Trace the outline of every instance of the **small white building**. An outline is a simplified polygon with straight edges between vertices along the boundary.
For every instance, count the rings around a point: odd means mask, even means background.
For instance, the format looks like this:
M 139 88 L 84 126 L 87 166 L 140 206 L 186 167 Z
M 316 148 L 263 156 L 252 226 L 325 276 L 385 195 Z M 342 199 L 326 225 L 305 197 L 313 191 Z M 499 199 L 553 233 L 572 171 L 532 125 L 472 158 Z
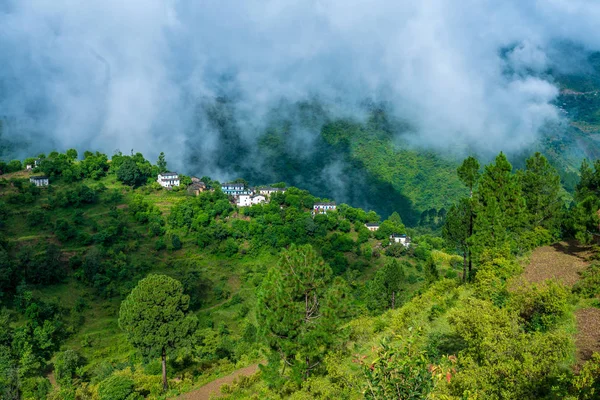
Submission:
M 179 186 L 180 184 L 180 179 L 177 173 L 173 172 L 164 172 L 166 173 L 159 174 L 158 177 L 157 182 L 162 186 L 166 188 L 170 188 L 174 186 Z
M 259 188 L 258 191 L 261 195 L 266 196 L 270 196 L 274 193 L 285 193 L 285 189 L 281 188 L 265 187 L 263 188 Z
M 267 199 L 262 195 L 258 195 L 242 194 L 237 196 L 237 200 L 236 205 L 239 207 L 245 207 L 257 204 L 267 203 Z
M 247 194 L 242 194 L 237 196 L 237 200 L 236 205 L 239 207 L 244 207 L 251 206 L 252 204 L 252 202 L 251 195 Z
M 39 187 L 46 186 L 50 185 L 49 184 L 49 178 L 45 176 L 34 176 L 30 177 L 30 183 L 32 183 Z
M 408 236 L 404 234 L 392 234 L 390 237 L 390 242 L 397 243 L 399 243 L 408 248 L 410 245 L 411 241 L 410 237 L 406 237 Z
M 260 194 L 256 194 L 258 195 L 251 196 L 251 200 L 252 204 L 257 204 L 266 203 L 267 201 L 265 196 Z
M 334 202 L 316 202 L 318 203 L 314 203 L 313 210 L 313 214 L 326 213 L 330 211 L 336 210 L 336 203 Z
M 378 230 L 380 225 L 377 223 L 366 223 L 365 226 L 369 231 L 376 231 Z

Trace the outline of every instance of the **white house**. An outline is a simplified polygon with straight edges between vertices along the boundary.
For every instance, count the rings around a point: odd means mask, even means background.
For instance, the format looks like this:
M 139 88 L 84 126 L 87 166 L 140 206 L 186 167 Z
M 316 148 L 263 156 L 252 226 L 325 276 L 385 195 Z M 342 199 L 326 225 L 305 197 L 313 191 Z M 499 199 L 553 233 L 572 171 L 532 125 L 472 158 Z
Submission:
M 228 195 L 236 196 L 245 195 L 249 195 L 252 193 L 251 190 L 247 189 L 244 183 L 225 183 L 220 186 L 222 187 L 221 188 L 222 192 Z
M 256 194 L 258 195 L 251 196 L 251 200 L 252 204 L 256 204 L 265 203 L 267 202 L 265 196 L 261 194 Z
M 250 206 L 256 204 L 266 203 L 267 199 L 262 195 L 258 195 L 242 194 L 237 196 L 237 200 L 236 205 L 239 207 L 243 207 Z
M 251 206 L 252 204 L 252 202 L 251 195 L 247 194 L 242 194 L 237 197 L 237 201 L 236 205 L 239 207 L 244 207 Z
M 159 174 L 158 177 L 157 182 L 162 186 L 168 188 L 170 188 L 174 186 L 179 186 L 180 184 L 180 179 L 177 173 L 173 172 L 164 172 L 166 173 Z
M 406 237 L 408 236 L 404 234 L 392 234 L 390 237 L 390 241 L 395 243 L 399 243 L 408 248 L 410 245 L 411 241 L 410 237 Z
M 39 187 L 43 186 L 47 186 L 49 185 L 49 181 L 48 177 L 44 176 L 33 176 L 31 177 L 30 178 L 30 183 L 32 183 Z
M 316 202 L 318 203 L 314 203 L 313 210 L 313 214 L 324 213 L 328 213 L 326 212 L 330 211 L 336 210 L 336 203 L 334 202 Z
M 365 226 L 369 231 L 377 231 L 379 228 L 379 224 L 377 223 L 366 223 Z
M 265 187 L 263 188 L 259 188 L 258 191 L 261 195 L 266 196 L 270 196 L 274 193 L 278 193 L 277 192 L 281 193 L 285 193 L 285 189 L 281 188 Z

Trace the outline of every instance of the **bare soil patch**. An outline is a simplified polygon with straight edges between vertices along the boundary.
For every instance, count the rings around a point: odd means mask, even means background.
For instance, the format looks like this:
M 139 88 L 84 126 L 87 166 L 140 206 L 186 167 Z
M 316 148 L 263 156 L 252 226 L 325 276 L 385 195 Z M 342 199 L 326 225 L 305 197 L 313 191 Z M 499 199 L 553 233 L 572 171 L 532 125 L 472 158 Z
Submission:
M 571 286 L 579 280 L 579 272 L 583 271 L 589 264 L 588 258 L 592 255 L 591 247 L 579 245 L 577 242 L 562 242 L 549 246 L 541 247 L 535 250 L 531 257 L 530 264 L 526 267 L 523 275 L 526 280 L 532 282 L 542 282 L 548 279 L 556 279 L 568 286 Z
M 235 378 L 242 375 L 246 375 L 247 376 L 252 375 L 258 371 L 258 364 L 254 364 L 248 367 L 240 369 L 227 376 L 215 380 L 193 391 L 179 396 L 174 400 L 207 400 L 213 397 L 221 397 L 220 387 L 225 384 L 232 384 Z
M 577 349 L 577 364 L 579 365 L 590 358 L 594 352 L 600 352 L 600 309 L 596 308 L 579 309 L 575 314 L 577 322 L 578 332 L 575 337 L 575 341 Z

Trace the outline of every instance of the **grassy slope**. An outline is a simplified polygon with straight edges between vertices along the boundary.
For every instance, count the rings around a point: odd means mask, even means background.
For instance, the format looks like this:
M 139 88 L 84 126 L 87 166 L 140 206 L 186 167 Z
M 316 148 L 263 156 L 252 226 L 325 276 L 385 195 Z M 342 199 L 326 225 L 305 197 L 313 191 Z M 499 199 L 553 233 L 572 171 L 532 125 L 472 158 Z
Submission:
M 182 250 L 157 252 L 153 249 L 156 238 L 148 236 L 144 226 L 136 226 L 133 220 L 127 213 L 127 203 L 136 193 L 143 193 L 145 198 L 159 208 L 164 216 L 168 215 L 172 206 L 186 198 L 186 192 L 133 190 L 120 184 L 114 176 L 110 175 L 98 181 L 84 181 L 91 187 L 101 184 L 110 189 L 116 189 L 124 196 L 115 207 L 124 212 L 129 230 L 134 230 L 136 239 L 128 239 L 127 254 L 131 263 L 147 260 L 153 265 L 150 271 L 142 273 L 140 277 L 150 272 L 163 273 L 177 277 L 185 270 L 198 270 L 202 277 L 210 279 L 210 289 L 201 308 L 195 311 L 201 322 L 201 326 L 225 324 L 233 336 L 239 337 L 246 319 L 258 325 L 253 312 L 256 289 L 268 267 L 277 262 L 277 255 L 273 252 L 266 251 L 256 256 L 236 256 L 232 258 L 203 252 L 195 244 L 195 237 L 182 231 L 170 232 L 179 234 L 183 244 Z M 70 310 L 83 299 L 88 306 L 79 313 L 72 312 L 68 318 L 74 332 L 61 347 L 78 350 L 88 360 L 84 370 L 92 376 L 101 364 L 123 365 L 129 361 L 140 362 L 139 355 L 127 342 L 123 333 L 118 326 L 118 312 L 121 299 L 136 282 L 131 282 L 121 288 L 121 296 L 106 299 L 98 296 L 94 289 L 69 276 L 62 284 L 34 288 L 34 295 L 44 301 L 56 303 Z M 58 208 L 49 212 L 50 220 L 47 227 L 29 226 L 26 222 L 29 211 L 48 200 L 48 189 L 44 189 L 33 205 L 10 205 L 11 213 L 4 230 L 5 236 L 19 247 L 26 245 L 42 245 L 50 241 L 60 245 L 65 263 L 75 254 L 83 255 L 89 247 L 70 243 L 60 244 L 50 229 L 59 217 L 71 221 L 75 208 Z M 208 368 L 192 382 L 195 387 L 234 369 L 251 363 L 261 357 L 257 349 L 234 366 L 226 362 Z M 93 234 L 88 222 L 95 221 L 100 225 L 111 209 L 103 194 L 97 204 L 83 206 L 79 208 L 83 213 L 86 224 L 78 229 Z M 369 266 L 353 284 L 361 287 L 388 258 L 383 254 L 380 258 L 372 260 Z M 230 294 L 225 298 L 216 298 L 213 288 L 220 285 Z M 53 181 L 51 190 L 59 191 L 69 186 L 59 181 Z M 409 294 L 417 290 L 421 284 L 417 282 L 406 287 Z M 231 298 L 237 294 L 243 298 L 243 303 L 232 304 Z M 241 318 L 240 313 L 243 306 L 249 307 L 251 311 L 247 316 Z M 4 196 L 15 189 L 8 186 L 0 190 L 0 195 Z M 192 381 L 185 381 L 180 389 L 187 390 Z M 405 273 L 420 276 L 420 272 L 413 270 Z M 376 241 L 371 239 L 370 246 L 375 247 Z M 26 177 L 28 173 L 19 173 L 20 178 Z M 356 256 L 348 253 L 350 259 Z

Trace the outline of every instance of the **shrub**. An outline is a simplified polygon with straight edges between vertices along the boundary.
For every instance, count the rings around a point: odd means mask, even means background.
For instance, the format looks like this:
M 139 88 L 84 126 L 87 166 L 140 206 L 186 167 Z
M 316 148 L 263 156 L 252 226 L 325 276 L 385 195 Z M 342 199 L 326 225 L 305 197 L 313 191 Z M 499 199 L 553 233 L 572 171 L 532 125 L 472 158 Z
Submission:
M 127 397 L 134 393 L 134 382 L 130 379 L 126 377 L 113 375 L 99 384 L 98 389 L 98 396 L 100 400 L 129 400 Z
M 83 362 L 80 356 L 76 351 L 70 349 L 65 351 L 58 354 L 54 363 L 55 369 L 56 378 L 58 382 L 62 385 L 68 385 L 72 383 L 72 380 L 76 373 L 77 368 L 81 366 Z
M 584 270 L 581 274 L 581 279 L 575 284 L 573 288 L 573 292 L 583 297 L 587 298 L 591 298 L 597 296 L 600 292 L 600 264 L 592 264 Z
M 402 256 L 406 251 L 406 247 L 403 245 L 399 243 L 394 243 L 386 248 L 385 253 L 385 255 L 391 257 L 395 257 L 397 258 Z
M 539 331 L 544 332 L 550 330 L 556 323 L 566 312 L 567 308 L 568 292 L 564 285 L 549 280 L 546 284 L 538 285 L 534 284 L 529 286 L 525 285 L 519 285 L 514 291 L 510 300 L 511 307 L 517 311 L 527 331 Z
M 172 249 L 174 250 L 178 250 L 182 248 L 182 243 L 178 235 L 173 235 L 172 238 Z

